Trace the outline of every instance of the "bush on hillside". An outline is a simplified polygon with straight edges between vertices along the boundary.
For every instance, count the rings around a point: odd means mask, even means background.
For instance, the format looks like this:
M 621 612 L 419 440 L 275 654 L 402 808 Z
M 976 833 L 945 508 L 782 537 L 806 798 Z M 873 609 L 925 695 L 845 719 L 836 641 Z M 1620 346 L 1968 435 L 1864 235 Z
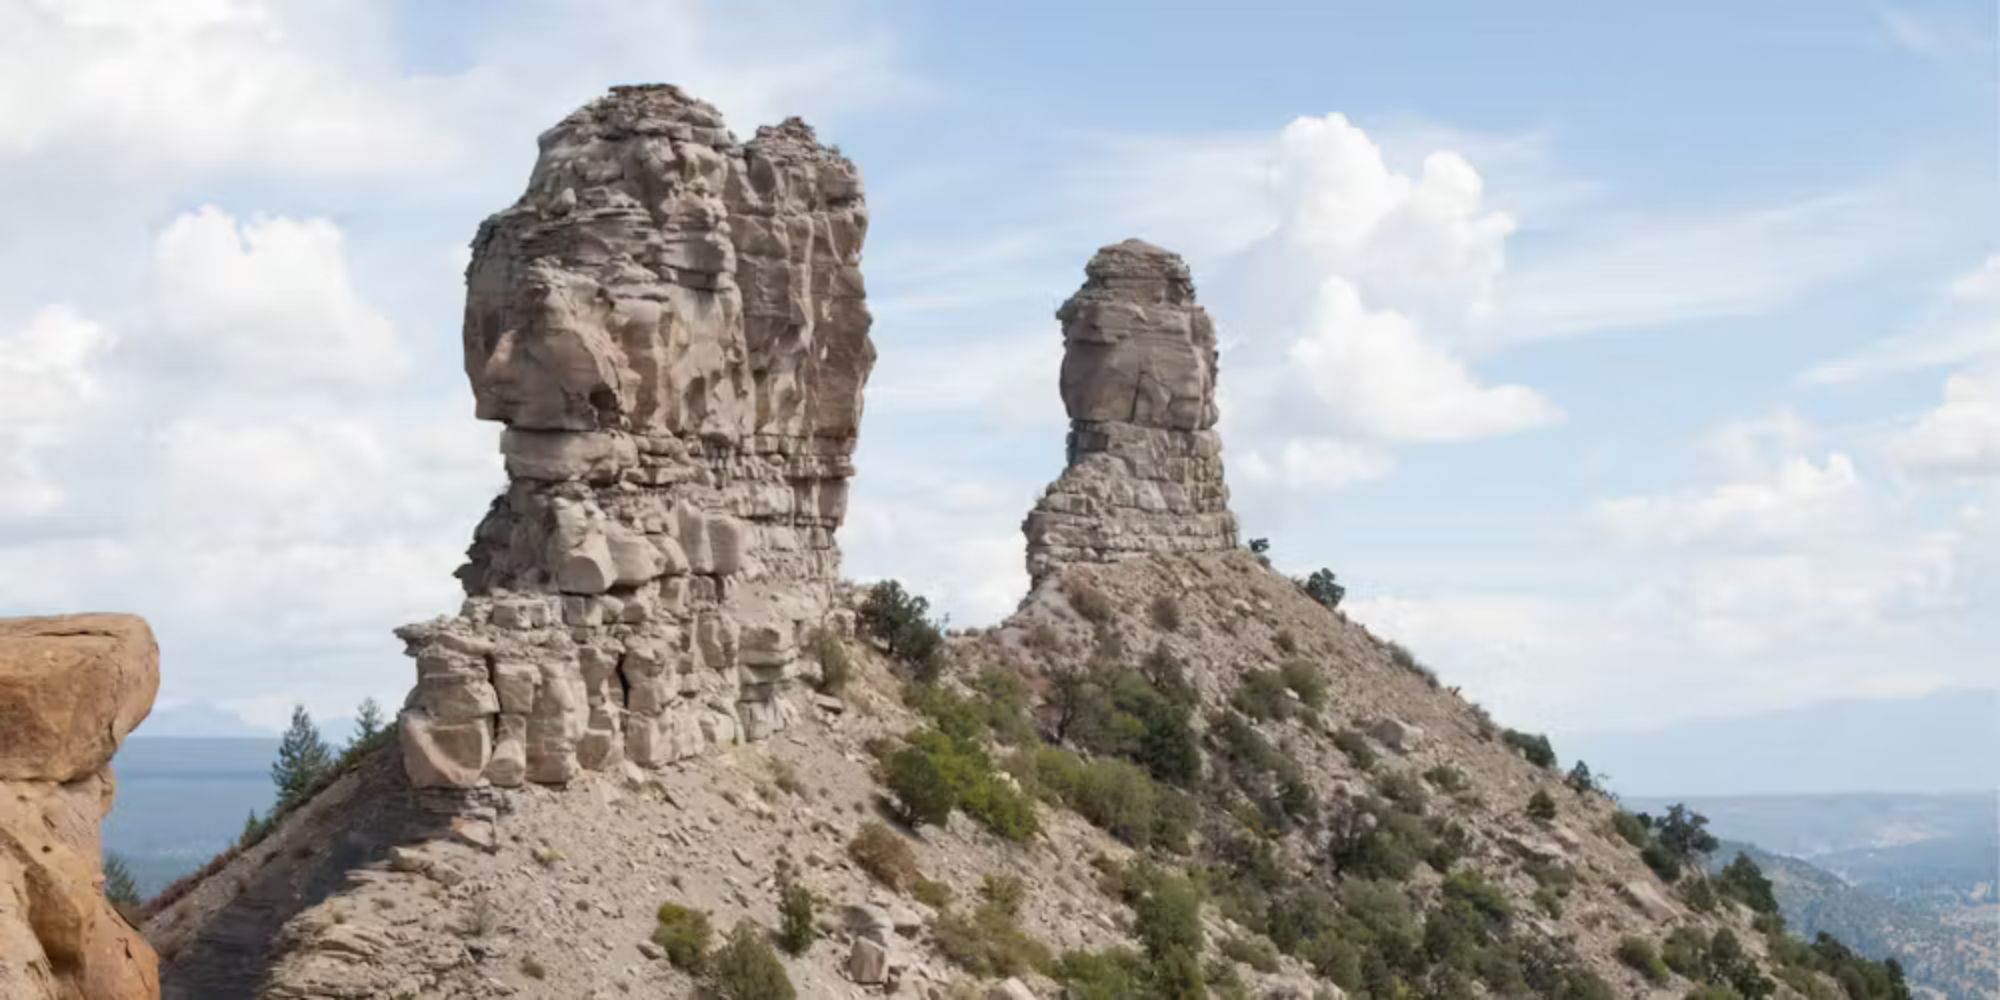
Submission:
M 1714 878 L 1717 889 L 1726 897 L 1740 901 L 1757 914 L 1775 914 L 1779 911 L 1772 883 L 1762 872 L 1760 867 L 1745 854 L 1739 852 L 1736 858 L 1723 867 Z
M 813 632 L 813 645 L 815 656 L 820 666 L 818 688 L 821 692 L 831 695 L 838 695 L 843 691 L 853 672 L 852 657 L 838 633 L 832 629 L 822 626 Z
M 1336 576 L 1330 569 L 1322 568 L 1311 573 L 1301 586 L 1308 597 L 1331 611 L 1338 608 L 1346 593 L 1345 587 L 1338 583 Z
M 1328 682 L 1320 669 L 1308 660 L 1295 658 L 1286 661 L 1278 670 L 1284 684 L 1310 712 L 1318 712 L 1326 706 Z
M 1671 978 L 1670 970 L 1650 941 L 1639 936 L 1626 936 L 1621 941 L 1615 953 L 1619 961 L 1640 974 L 1648 982 L 1654 985 L 1662 985 Z
M 661 905 L 657 913 L 657 921 L 652 940 L 663 949 L 670 965 L 696 976 L 707 968 L 712 934 L 711 926 L 707 913 L 670 902 Z
M 893 890 L 902 891 L 913 887 L 922 876 L 913 852 L 903 837 L 881 822 L 872 820 L 863 824 L 847 845 L 847 854 L 865 872 L 877 881 Z
M 1154 626 L 1166 632 L 1177 632 L 1181 629 L 1183 622 L 1181 605 L 1175 597 L 1169 594 L 1161 594 L 1154 597 L 1149 606 L 1149 615 Z
M 1553 799 L 1545 790 L 1537 789 L 1530 797 L 1526 806 L 1526 814 L 1532 819 L 1544 823 L 1554 820 L 1557 814 L 1557 808 Z
M 970 915 L 949 911 L 941 913 L 933 923 L 932 936 L 937 949 L 946 959 L 976 975 L 986 977 L 1014 976 L 1048 967 L 1052 959 L 1047 946 L 1026 933 L 1018 924 L 1015 914 L 991 901 L 981 903 Z
M 1540 734 L 1534 734 L 1508 729 L 1503 736 L 1504 742 L 1518 751 L 1533 764 L 1544 768 L 1553 767 L 1556 762 L 1556 755 L 1547 737 Z
M 1110 621 L 1116 610 L 1112 599 L 1090 581 L 1079 579 L 1072 579 L 1065 582 L 1063 587 L 1071 607 L 1080 617 L 1093 624 L 1102 625 Z
M 929 617 L 929 603 L 926 598 L 908 593 L 898 581 L 886 580 L 872 586 L 858 611 L 859 624 L 884 645 L 889 655 L 911 670 L 920 681 L 934 680 L 941 672 L 944 642 L 940 626 Z
M 720 1000 L 795 1000 L 796 993 L 782 962 L 757 925 L 747 919 L 737 924 L 724 945 L 711 958 L 711 985 Z
M 798 882 L 790 865 L 781 863 L 778 872 L 780 927 L 778 933 L 778 944 L 787 952 L 795 956 L 804 954 L 818 937 L 818 930 L 815 922 L 818 900 L 808 888 Z
M 1246 716 L 1261 721 L 1280 721 L 1292 718 L 1297 712 L 1299 707 L 1282 674 L 1273 670 L 1250 670 L 1243 675 L 1232 699 L 1232 705 Z

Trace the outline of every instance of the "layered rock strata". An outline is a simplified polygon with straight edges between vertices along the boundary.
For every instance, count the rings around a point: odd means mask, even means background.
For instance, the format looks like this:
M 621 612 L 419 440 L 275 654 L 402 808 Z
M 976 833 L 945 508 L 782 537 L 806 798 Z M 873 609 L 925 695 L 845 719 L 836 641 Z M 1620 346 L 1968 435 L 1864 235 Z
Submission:
M 508 484 L 479 525 L 461 576 L 469 598 L 458 615 L 400 629 L 419 674 L 400 726 L 407 769 L 417 786 L 553 783 L 627 759 L 650 767 L 783 727 L 802 642 L 826 613 L 839 566 L 834 532 L 843 519 L 865 383 L 875 360 L 859 262 L 868 219 L 856 168 L 794 118 L 738 144 L 714 109 L 670 86 L 619 87 L 545 132 L 526 194 L 480 227 L 469 268 L 463 351 L 479 418 L 500 422 Z
M 94 614 L 43 618 L 0 619 L 0 996 L 12 1000 L 154 1000 L 159 994 L 157 959 L 151 947 L 104 897 L 100 824 L 112 804 L 115 782 L 108 764 L 124 738 L 149 712 L 158 688 L 158 649 L 147 623 L 135 616 Z
M 1217 354 L 1214 324 L 1197 301 L 1189 269 L 1178 255 L 1136 239 L 1101 248 L 1087 265 L 1084 286 L 1058 309 L 1065 347 L 1060 379 L 1061 396 L 1071 422 L 1065 472 L 1048 489 L 1024 522 L 1030 576 L 1036 580 L 1066 563 L 1111 561 L 1151 553 L 1180 553 L 1231 549 L 1237 545 L 1237 529 L 1224 480 L 1216 401 Z

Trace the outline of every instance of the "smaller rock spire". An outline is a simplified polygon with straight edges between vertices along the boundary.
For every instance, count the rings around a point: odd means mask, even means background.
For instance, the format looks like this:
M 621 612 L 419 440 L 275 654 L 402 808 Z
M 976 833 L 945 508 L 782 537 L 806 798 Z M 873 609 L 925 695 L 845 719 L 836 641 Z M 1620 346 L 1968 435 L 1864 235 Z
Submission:
M 1236 547 L 1237 528 L 1224 480 L 1215 396 L 1217 369 L 1216 337 L 1212 321 L 1198 303 L 1188 267 L 1178 255 L 1137 239 L 1100 248 L 1087 265 L 1084 286 L 1058 309 L 1065 345 L 1059 388 L 1071 421 L 1065 470 L 1024 521 L 1030 576 L 1037 580 L 1064 563 L 1111 561 L 1147 553 L 1213 551 Z

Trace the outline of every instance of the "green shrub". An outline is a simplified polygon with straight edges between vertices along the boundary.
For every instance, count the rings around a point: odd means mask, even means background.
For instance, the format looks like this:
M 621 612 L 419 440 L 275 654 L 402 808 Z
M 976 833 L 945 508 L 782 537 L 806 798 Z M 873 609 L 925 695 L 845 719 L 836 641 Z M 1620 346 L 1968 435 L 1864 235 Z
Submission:
M 1714 835 L 1706 830 L 1707 818 L 1678 802 L 1669 807 L 1666 815 L 1652 824 L 1655 843 L 1676 861 L 1684 864 L 1692 862 L 1714 850 L 1719 845 Z
M 1560 892 L 1551 886 L 1544 885 L 1537 888 L 1532 896 L 1532 900 L 1540 912 L 1553 919 L 1559 919 L 1563 913 L 1562 897 Z
M 1194 883 L 1183 877 L 1163 875 L 1155 879 L 1143 896 L 1134 903 L 1135 917 L 1134 932 L 1149 956 L 1156 961 L 1177 951 L 1200 955 L 1203 943 L 1200 919 L 1201 893 Z
M 1322 672 L 1311 662 L 1301 659 L 1290 659 L 1280 666 L 1279 673 L 1284 684 L 1309 711 L 1317 712 L 1325 707 L 1328 683 Z
M 1273 634 L 1273 643 L 1280 652 L 1288 655 L 1297 653 L 1299 647 L 1295 635 L 1288 629 L 1280 628 Z
M 1455 793 L 1468 788 L 1468 783 L 1463 773 L 1448 765 L 1438 765 L 1424 772 L 1424 778 L 1439 790 L 1448 793 Z
M 1565 784 L 1579 795 L 1602 791 L 1599 776 L 1593 774 L 1587 763 L 1579 759 L 1565 777 Z
M 935 680 L 942 668 L 944 641 L 939 626 L 929 618 L 929 602 L 923 597 L 907 593 L 898 581 L 888 580 L 872 586 L 858 611 L 857 618 L 861 626 L 883 643 L 891 656 L 912 670 L 920 681 Z
M 820 664 L 819 690 L 830 695 L 841 694 L 852 675 L 853 669 L 852 657 L 838 633 L 823 625 L 814 631 L 813 642 L 815 657 Z
M 719 1000 L 795 1000 L 796 993 L 782 962 L 761 931 L 753 922 L 746 920 L 736 925 L 726 943 L 712 955 L 711 984 Z
M 942 825 L 956 808 L 991 831 L 1008 840 L 1025 840 L 1040 830 L 1031 800 L 995 775 L 983 750 L 970 740 L 956 740 L 940 731 L 927 729 L 912 734 L 906 747 L 892 755 L 884 766 L 884 780 L 911 825 Z
M 1031 770 L 1033 784 L 1047 797 L 1059 802 L 1127 844 L 1141 848 L 1154 845 L 1182 851 L 1194 820 L 1192 801 L 1183 794 L 1155 782 L 1143 769 L 1126 761 L 1114 759 L 1083 759 L 1068 751 L 1045 747 L 1029 752 L 1029 758 L 1016 768 Z
M 1264 974 L 1276 973 L 1280 967 L 1279 954 L 1274 944 L 1266 938 L 1235 936 L 1227 939 L 1221 945 L 1221 953 L 1230 960 L 1244 965 Z
M 1064 996 L 1078 1000 L 1147 1000 L 1150 996 L 1148 963 L 1142 955 L 1130 948 L 1112 948 L 1093 952 L 1068 951 L 1056 962 L 1051 975 L 1065 986 Z
M 1682 882 L 1681 895 L 1691 908 L 1700 913 L 1713 913 L 1718 905 L 1718 898 L 1710 879 L 1704 876 L 1698 875 Z
M 691 974 L 701 974 L 707 967 L 712 934 L 710 922 L 706 913 L 673 903 L 663 903 L 658 911 L 657 921 L 652 940 L 663 949 L 670 964 Z
M 1504 734 L 1503 739 L 1506 744 L 1514 748 L 1533 764 L 1544 768 L 1553 767 L 1556 762 L 1556 756 L 1547 737 L 1540 734 L 1530 734 L 1508 728 Z
M 1651 984 L 1660 985 L 1668 981 L 1671 975 L 1668 966 L 1661 958 L 1651 941 L 1639 936 L 1628 936 L 1622 939 L 1616 950 L 1616 956 L 1622 963 L 1636 971 Z
M 1087 674 L 1064 674 L 1052 679 L 1052 706 L 1055 710 L 1057 735 L 1095 753 L 1126 758 L 1144 766 L 1158 780 L 1191 787 L 1201 776 L 1201 756 L 1191 717 L 1192 691 L 1183 687 L 1171 698 L 1143 673 L 1125 668 L 1108 668 Z
M 942 909 L 952 902 L 954 895 L 950 885 L 924 877 L 918 877 L 911 887 L 911 894 L 913 898 L 935 909 Z
M 1376 755 L 1363 734 L 1353 729 L 1344 729 L 1334 734 L 1333 743 L 1348 759 L 1350 763 L 1358 769 L 1364 771 L 1372 769 L 1376 761 Z
M 143 903 L 128 865 L 122 856 L 115 852 L 108 851 L 103 853 L 104 892 L 107 902 L 130 922 L 136 924 L 140 909 Z
M 939 756 L 912 745 L 899 751 L 887 762 L 886 784 L 896 798 L 905 819 L 913 825 L 943 825 L 958 801 L 958 791 Z
M 1199 694 L 1188 680 L 1184 664 L 1162 640 L 1155 646 L 1142 663 L 1143 673 L 1146 679 L 1161 696 L 1178 705 L 1191 708 L 1199 702 Z
M 1681 871 L 1681 863 L 1658 842 L 1650 842 L 1641 850 L 1641 858 L 1656 875 L 1670 885 L 1679 879 Z
M 1018 975 L 1047 967 L 1050 962 L 1049 949 L 1020 928 L 1014 914 L 990 901 L 981 904 L 969 916 L 948 911 L 939 915 L 932 928 L 934 941 L 940 953 L 955 964 L 978 976 L 1001 977 Z
M 1643 849 L 1649 841 L 1650 833 L 1644 821 L 1630 812 L 1621 809 L 1613 814 L 1612 825 L 1615 833 L 1631 845 Z
M 1182 626 L 1182 610 L 1177 598 L 1168 594 L 1159 594 L 1151 601 L 1149 607 L 1149 615 L 1155 627 L 1168 632 L 1178 632 Z
M 1232 699 L 1232 705 L 1245 715 L 1260 721 L 1285 720 L 1291 718 L 1297 710 L 1290 687 L 1281 673 L 1269 670 L 1251 670 L 1244 674 Z
M 796 881 L 789 865 L 781 864 L 778 877 L 780 925 L 778 939 L 780 947 L 792 955 L 804 955 L 818 936 L 815 918 L 818 900 L 808 888 Z
M 1011 916 L 1018 916 L 1025 897 L 1025 886 L 1021 879 L 1012 875 L 996 875 L 989 873 L 983 876 L 979 892 L 984 901 L 999 908 Z
M 1085 620 L 1098 625 L 1106 624 L 1115 614 L 1115 607 L 1110 597 L 1089 581 L 1072 578 L 1064 583 L 1063 588 L 1067 595 L 1070 606 Z
M 1716 887 L 1724 896 L 1740 901 L 1754 912 L 1761 915 L 1775 914 L 1779 911 L 1772 884 L 1756 863 L 1745 854 L 1739 852 L 1736 858 L 1722 868 L 1715 878 Z
M 518 969 L 524 977 L 539 981 L 547 978 L 547 968 L 533 955 L 523 955 L 518 962 Z
M 1326 567 L 1313 571 L 1303 584 L 1302 588 L 1308 597 L 1330 610 L 1336 610 L 1346 594 L 1345 588 L 1337 582 L 1336 574 Z
M 922 878 L 913 852 L 903 837 L 881 822 L 872 820 L 863 824 L 847 845 L 847 854 L 858 866 L 877 881 L 893 890 L 901 891 L 912 887 Z
M 1672 971 L 1692 980 L 1700 981 L 1708 977 L 1710 969 L 1708 941 L 1697 929 L 1682 927 L 1674 930 L 1667 937 L 1661 950 L 1661 955 L 1664 962 Z
M 1496 925 L 1505 925 L 1511 920 L 1512 914 L 1511 904 L 1502 890 L 1477 873 L 1467 870 L 1462 870 L 1449 875 L 1442 884 L 1442 895 L 1447 900 L 1457 899 L 1466 901 L 1484 918 Z
M 1409 771 L 1391 771 L 1378 777 L 1376 785 L 1378 791 L 1384 796 L 1410 812 L 1421 814 L 1426 806 L 1428 797 L 1422 782 Z
M 1545 790 L 1538 789 L 1531 795 L 1526 807 L 1526 813 L 1532 819 L 1544 823 L 1554 820 L 1557 814 L 1557 810 L 1554 800 Z

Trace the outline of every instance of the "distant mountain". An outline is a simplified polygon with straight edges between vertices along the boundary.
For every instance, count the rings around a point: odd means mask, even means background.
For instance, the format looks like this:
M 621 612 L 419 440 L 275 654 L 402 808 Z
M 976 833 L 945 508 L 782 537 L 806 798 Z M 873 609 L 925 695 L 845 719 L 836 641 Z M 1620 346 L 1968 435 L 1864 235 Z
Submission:
M 1634 811 L 1657 812 L 1680 800 L 1709 818 L 1711 829 L 1726 842 L 1711 858 L 1719 866 L 1741 850 L 1751 855 L 1771 879 L 1787 924 L 1807 937 L 1826 931 L 1871 958 L 1897 957 L 1913 981 L 1950 1000 L 2000 999 L 2000 833 L 2000 794 L 1988 793 L 1955 796 L 1891 794 L 1625 797 L 1622 804 Z
M 1927 988 L 1947 1000 L 1987 1000 L 2000 996 L 2000 940 L 1996 940 L 1993 916 L 1998 912 L 1991 906 L 1960 908 L 1906 902 L 1850 883 L 1837 874 L 1806 861 L 1765 851 L 1751 845 L 1727 840 L 1711 859 L 1717 867 L 1741 853 L 1749 855 L 1772 881 L 1781 912 L 1792 929 L 1808 939 L 1828 932 L 1864 955 L 1878 959 L 1893 957 L 1903 964 L 1912 986 Z
M 1913 793 L 1960 793 L 2000 788 L 2000 689 L 1960 689 L 1914 699 L 1831 701 L 1784 711 L 1682 724 L 1649 731 L 1557 734 L 1557 750 L 1611 775 L 1614 788 L 1631 795 L 1704 794 L 1710 795 L 1831 794 L 1865 791 Z
M 134 736 L 180 738 L 254 738 L 274 736 L 274 732 L 248 724 L 238 715 L 213 705 L 202 703 L 188 703 L 167 707 L 156 707 L 134 732 Z
M 1990 791 L 1976 794 L 1946 795 L 1909 795 L 1887 794 L 1622 796 L 1623 803 L 1637 811 L 1661 811 L 1671 802 L 1684 801 L 1711 819 L 1711 828 L 1725 838 L 1750 842 L 1777 853 L 1811 859 L 1828 868 L 1822 857 L 1836 853 L 1963 841 L 1994 843 L 2000 799 Z M 1990 865 L 1995 854 L 1989 850 L 1984 857 Z M 1922 848 L 1918 854 L 1936 850 L 1935 846 Z

